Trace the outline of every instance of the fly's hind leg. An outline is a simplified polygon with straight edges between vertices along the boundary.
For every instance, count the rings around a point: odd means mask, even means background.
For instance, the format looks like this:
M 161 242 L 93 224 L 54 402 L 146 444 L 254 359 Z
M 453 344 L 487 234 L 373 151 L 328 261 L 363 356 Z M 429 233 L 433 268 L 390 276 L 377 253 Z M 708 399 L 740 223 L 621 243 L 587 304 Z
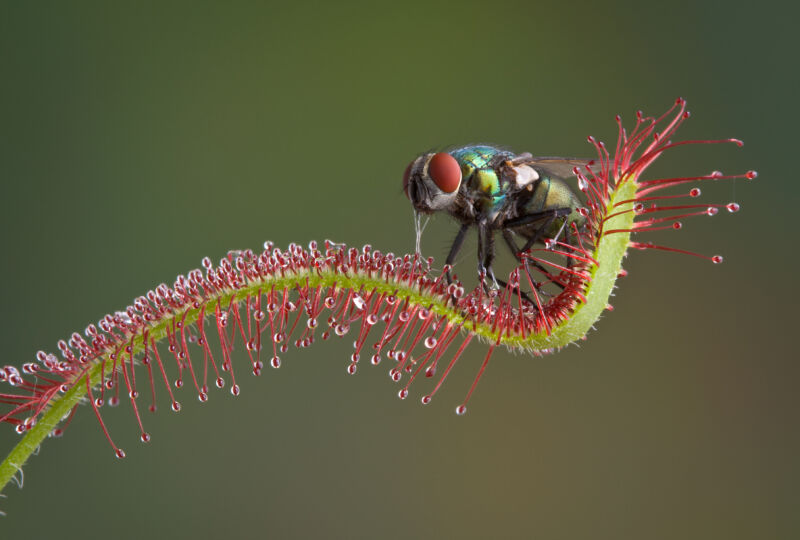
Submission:
M 538 262 L 529 260 L 521 256 L 521 252 L 518 248 L 513 238 L 511 231 L 507 229 L 503 229 L 502 232 L 503 237 L 507 245 L 514 256 L 522 265 L 527 275 L 530 279 L 532 283 L 536 284 L 531 275 L 528 266 L 529 264 L 535 267 L 541 271 L 545 270 Z M 527 293 L 521 290 L 521 287 L 518 283 L 517 287 L 522 297 L 532 305 L 538 309 L 538 303 L 531 299 Z M 506 283 L 502 282 L 502 285 L 507 287 Z
M 504 225 L 505 229 L 513 229 L 541 221 L 542 223 L 535 232 L 528 240 L 520 251 L 523 252 L 531 248 L 541 237 L 545 230 L 547 230 L 556 218 L 568 216 L 572 211 L 570 207 L 565 207 L 533 213 L 525 215 L 506 221 Z

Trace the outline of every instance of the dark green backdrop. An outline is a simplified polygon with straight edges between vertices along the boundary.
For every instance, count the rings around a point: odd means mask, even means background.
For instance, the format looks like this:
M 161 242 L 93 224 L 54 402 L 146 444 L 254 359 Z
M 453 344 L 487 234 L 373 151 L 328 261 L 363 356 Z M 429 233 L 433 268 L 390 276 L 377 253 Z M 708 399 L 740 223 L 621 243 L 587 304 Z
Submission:
M 383 366 L 345 375 L 349 343 L 323 343 L 285 355 L 283 369 L 243 379 L 241 398 L 219 391 L 203 406 L 185 391 L 180 415 L 165 411 L 145 419 L 153 442 L 142 446 L 128 405 L 107 413 L 109 426 L 130 457 L 116 461 L 88 407 L 81 410 L 63 439 L 48 441 L 25 469 L 25 489 L 7 489 L 0 537 L 17 539 L 50 537 L 181 538 L 796 538 L 800 533 L 798 409 L 797 314 L 797 188 L 795 14 L 767 2 L 517 2 L 350 4 L 155 3 L 4 2 L 0 3 L 0 233 L 2 241 L 2 361 L 18 365 L 141 293 L 231 249 L 327 238 L 402 252 L 414 249 L 411 213 L 400 187 L 401 172 L 414 154 L 432 147 L 486 141 L 537 154 L 591 155 L 587 134 L 614 142 L 614 114 L 661 113 L 678 95 L 688 98 L 693 117 L 682 132 L 683 138 L 741 137 L 747 145 L 677 150 L 652 174 L 760 170 L 759 180 L 707 187 L 707 200 L 739 201 L 741 213 L 687 221 L 683 230 L 659 241 L 726 257 L 723 266 L 665 253 L 632 253 L 614 307 L 584 344 L 543 359 L 498 352 L 463 419 L 454 415 L 485 350 L 475 345 L 431 406 L 399 401 Z M 424 236 L 423 251 L 442 260 L 455 226 L 439 218 Z M 7 427 L 0 430 L 0 450 L 10 449 L 18 437 Z M 473 269 L 471 246 L 462 267 Z

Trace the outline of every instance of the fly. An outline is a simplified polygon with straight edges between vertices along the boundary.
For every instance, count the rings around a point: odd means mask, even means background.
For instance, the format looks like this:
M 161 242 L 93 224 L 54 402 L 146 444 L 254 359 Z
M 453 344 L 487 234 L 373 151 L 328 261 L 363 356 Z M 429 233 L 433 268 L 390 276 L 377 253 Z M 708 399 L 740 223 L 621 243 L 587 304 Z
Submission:
M 416 219 L 419 225 L 420 214 L 446 212 L 462 224 L 450 248 L 445 264 L 451 267 L 470 228 L 476 227 L 478 235 L 478 273 L 487 277 L 496 285 L 506 286 L 505 282 L 497 279 L 492 268 L 495 255 L 494 234 L 499 231 L 511 252 L 519 262 L 532 265 L 547 273 L 541 265 L 522 256 L 530 248 L 549 239 L 558 240 L 562 235 L 566 244 L 574 245 L 576 235 L 585 225 L 586 219 L 580 211 L 581 201 L 565 179 L 575 176 L 574 169 L 590 164 L 589 160 L 554 157 L 534 157 L 528 153 L 517 154 L 491 146 L 465 146 L 448 152 L 422 154 L 408 165 L 403 176 L 403 189 L 417 214 Z M 571 265 L 572 259 L 567 256 L 567 266 Z M 417 236 L 422 233 L 417 226 Z

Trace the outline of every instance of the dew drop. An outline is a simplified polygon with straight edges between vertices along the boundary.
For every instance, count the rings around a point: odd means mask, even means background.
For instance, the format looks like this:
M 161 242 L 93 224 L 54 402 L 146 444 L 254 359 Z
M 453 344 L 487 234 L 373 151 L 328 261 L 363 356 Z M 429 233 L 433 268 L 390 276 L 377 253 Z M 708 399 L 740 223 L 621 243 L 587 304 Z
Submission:
M 402 322 L 406 322 L 409 320 L 410 316 L 409 312 L 404 310 L 405 311 L 401 311 L 398 317 L 398 319 Z
M 366 319 L 366 323 L 371 326 L 377 323 L 378 319 L 377 315 L 373 313 L 373 314 L 368 315 Z
M 380 364 L 381 360 L 381 359 L 380 355 L 376 353 L 377 354 L 373 354 L 370 360 L 371 364 L 376 366 Z
M 401 381 L 400 380 L 402 376 L 401 371 L 395 368 L 389 371 L 391 379 L 395 382 Z
M 117 449 L 115 453 L 115 454 L 117 458 L 122 459 L 126 457 L 126 456 L 125 452 L 121 449 Z
M 398 397 L 401 399 L 406 399 L 406 398 L 408 395 L 408 391 L 405 387 L 398 392 Z
M 146 443 L 150 442 L 151 438 L 150 434 L 146 432 L 143 432 L 140 437 L 141 441 L 145 443 Z
M 698 188 L 692 188 L 689 193 L 690 197 L 697 197 L 701 195 L 701 190 Z
M 672 224 L 672 228 L 676 230 L 678 230 L 682 228 L 682 223 L 678 221 L 677 221 Z
M 230 391 L 233 396 L 238 396 L 240 393 L 240 389 L 238 384 L 233 384 L 230 390 Z
M 280 368 L 281 364 L 281 359 L 277 356 L 273 356 L 270 361 L 270 365 L 275 369 Z
M 178 412 L 181 410 L 181 406 L 180 402 L 176 401 L 173 401 L 171 407 L 171 408 L 174 412 Z
M 306 324 L 309 329 L 313 329 L 317 327 L 318 323 L 317 319 L 313 317 L 312 317 L 308 319 Z
M 357 294 L 352 297 L 352 301 L 356 308 L 359 311 L 364 309 L 366 305 L 366 302 Z
M 466 413 L 466 406 L 462 404 L 457 407 L 456 407 L 455 411 L 457 415 L 462 416 Z
M 437 344 L 437 340 L 434 336 L 430 336 L 425 339 L 424 344 L 426 348 L 430 349 L 434 348 Z
M 116 407 L 118 404 L 119 406 L 119 399 L 115 396 L 111 396 L 113 397 L 109 398 L 109 406 L 114 407 Z
M 176 379 L 174 383 L 174 386 L 179 389 L 183 386 L 183 382 L 182 379 Z
M 421 403 L 424 405 L 426 405 L 430 403 L 432 399 L 431 395 L 426 395 L 421 398 Z
M 425 371 L 425 377 L 430 378 L 434 376 L 436 372 L 436 368 L 433 366 L 429 366 Z
M 714 207 L 708 207 L 706 211 L 706 214 L 709 216 L 713 216 L 717 214 L 718 212 L 718 208 Z
M 757 171 L 753 170 L 749 170 L 745 175 L 745 176 L 748 180 L 752 180 L 756 178 L 757 178 L 758 174 Z
M 717 256 L 713 256 L 711 259 L 714 264 L 719 264 L 723 262 L 723 257 L 719 255 L 715 255 Z
M 99 398 L 95 398 L 94 403 L 96 407 L 102 407 L 103 405 L 103 401 L 102 399 L 98 397 Z
M 278 350 L 282 353 L 286 353 L 288 350 L 288 344 L 285 343 L 281 345 Z
M 335 332 L 337 336 L 341 337 L 347 334 L 349 330 L 349 326 L 347 325 L 345 325 L 339 324 L 335 326 L 334 331 Z
M 361 356 L 357 353 L 353 353 L 351 356 L 351 360 L 353 363 L 357 363 L 359 361 L 360 357 Z
M 347 366 L 347 373 L 351 375 L 355 374 L 357 370 L 357 365 L 354 363 L 352 363 Z
M 740 206 L 738 203 L 732 202 L 726 205 L 727 210 L 732 213 L 738 212 L 740 210 Z

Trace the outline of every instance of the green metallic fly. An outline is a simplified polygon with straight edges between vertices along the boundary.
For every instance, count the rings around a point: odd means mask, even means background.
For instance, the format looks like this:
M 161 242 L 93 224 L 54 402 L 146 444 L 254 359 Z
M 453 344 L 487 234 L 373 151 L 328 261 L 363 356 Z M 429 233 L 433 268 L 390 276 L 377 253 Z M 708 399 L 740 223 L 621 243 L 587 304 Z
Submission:
M 535 244 L 544 244 L 546 239 L 558 240 L 563 233 L 565 243 L 574 244 L 577 232 L 585 226 L 586 219 L 581 210 L 582 203 L 565 179 L 575 176 L 574 169 L 592 164 L 589 160 L 553 157 L 533 157 L 530 153 L 516 154 L 493 146 L 465 146 L 448 152 L 428 153 L 419 156 L 408 165 L 403 176 L 403 188 L 417 215 L 443 211 L 455 218 L 461 225 L 444 264 L 452 266 L 470 227 L 478 227 L 478 274 L 489 278 L 496 285 L 506 286 L 505 282 L 497 279 L 492 269 L 494 257 L 494 232 L 500 231 L 505 242 L 517 260 L 544 270 L 540 265 L 521 256 Z M 522 247 L 517 242 L 517 237 L 523 238 Z M 417 220 L 417 234 L 419 239 L 419 220 Z M 567 266 L 571 265 L 572 259 L 567 258 Z

